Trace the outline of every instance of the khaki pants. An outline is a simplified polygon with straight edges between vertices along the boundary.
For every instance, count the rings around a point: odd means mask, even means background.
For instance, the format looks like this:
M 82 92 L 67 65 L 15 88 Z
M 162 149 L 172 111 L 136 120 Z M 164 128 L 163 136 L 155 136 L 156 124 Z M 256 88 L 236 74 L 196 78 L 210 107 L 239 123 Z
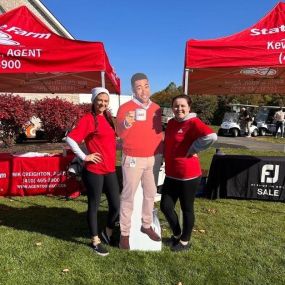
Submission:
M 131 218 L 133 210 L 134 197 L 138 187 L 140 180 L 143 190 L 142 220 L 142 227 L 149 228 L 152 222 L 152 215 L 154 203 L 154 199 L 157 191 L 154 175 L 154 169 L 159 169 L 158 165 L 162 162 L 158 160 L 161 156 L 153 157 L 155 156 L 147 157 L 132 157 L 123 155 L 122 160 L 123 184 L 123 189 L 121 194 L 120 215 L 120 224 L 121 234 L 124 236 L 128 236 L 130 232 L 131 224 Z
M 252 122 L 251 121 L 247 121 L 245 124 L 245 131 L 249 137 L 251 134 L 250 129 Z

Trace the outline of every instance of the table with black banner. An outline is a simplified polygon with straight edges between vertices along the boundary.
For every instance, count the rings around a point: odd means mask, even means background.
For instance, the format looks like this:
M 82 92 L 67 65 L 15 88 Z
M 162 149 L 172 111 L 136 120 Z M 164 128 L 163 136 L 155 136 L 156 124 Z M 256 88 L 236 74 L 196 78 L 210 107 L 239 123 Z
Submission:
M 209 172 L 207 183 L 207 189 L 208 197 L 213 199 L 218 198 L 230 198 L 253 199 L 279 201 L 285 201 L 285 156 L 281 157 L 274 157 L 239 155 L 214 155 L 212 161 Z

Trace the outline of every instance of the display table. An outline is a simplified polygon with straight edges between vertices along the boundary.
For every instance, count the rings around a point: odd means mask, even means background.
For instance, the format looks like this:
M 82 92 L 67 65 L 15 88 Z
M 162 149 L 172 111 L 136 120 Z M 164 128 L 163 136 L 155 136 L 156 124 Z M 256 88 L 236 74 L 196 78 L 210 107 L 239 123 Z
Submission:
M 254 199 L 280 201 L 285 201 L 285 157 L 261 157 L 241 155 L 214 155 L 210 168 L 207 183 L 207 191 L 208 197 L 213 199 L 218 198 L 231 198 Z
M 55 195 L 74 196 L 79 195 L 81 186 L 79 182 L 73 177 L 67 177 L 67 168 L 70 162 L 74 157 L 74 155 L 70 154 L 66 156 L 60 155 L 53 155 L 29 157 L 12 155 L 8 153 L 0 153 L 0 196 L 21 196 L 44 195 L 50 194 Z

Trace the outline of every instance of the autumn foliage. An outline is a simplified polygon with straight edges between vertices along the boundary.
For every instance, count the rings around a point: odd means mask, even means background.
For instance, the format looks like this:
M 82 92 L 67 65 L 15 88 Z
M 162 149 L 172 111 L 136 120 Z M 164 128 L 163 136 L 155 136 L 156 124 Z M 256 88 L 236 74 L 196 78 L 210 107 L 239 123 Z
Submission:
M 30 119 L 33 113 L 33 108 L 32 104 L 30 100 L 26 100 L 20 96 L 16 96 L 10 93 L 1 94 L 0 103 L 0 138 L 7 147 L 15 143 L 16 137 L 20 134 L 22 130 L 22 126 Z
M 35 111 L 35 115 L 41 119 L 43 125 L 42 126 L 45 132 L 46 138 L 51 142 L 60 142 L 64 136 L 66 131 L 72 128 L 72 127 L 83 113 L 83 109 L 79 106 L 65 100 L 55 97 L 57 98 L 45 98 L 36 102 L 34 107 Z
M 44 131 L 44 137 L 51 142 L 60 142 L 65 135 L 66 131 L 72 128 L 80 117 L 91 110 L 91 104 L 85 104 L 77 105 L 57 97 L 55 98 L 48 98 L 48 97 L 38 100 L 33 103 L 31 101 L 17 95 L 13 95 L 12 93 L 7 93 L 3 94 L 0 94 L 0 143 L 3 142 L 5 146 L 10 146 L 15 143 L 18 138 L 18 142 L 25 136 L 23 128 L 32 117 L 33 116 L 38 117 L 42 123 L 42 128 Z

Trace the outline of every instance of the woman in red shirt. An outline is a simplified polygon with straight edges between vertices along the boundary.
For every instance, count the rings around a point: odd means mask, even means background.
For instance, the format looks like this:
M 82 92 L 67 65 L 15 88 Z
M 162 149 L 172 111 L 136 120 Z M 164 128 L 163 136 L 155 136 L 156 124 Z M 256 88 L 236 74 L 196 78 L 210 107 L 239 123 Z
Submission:
M 115 128 L 112 120 L 111 115 L 107 109 L 109 104 L 109 93 L 107 89 L 100 87 L 92 89 L 92 111 L 81 118 L 76 126 L 68 135 L 66 140 L 75 154 L 84 161 L 84 168 L 82 178 L 87 191 L 88 203 L 87 215 L 89 228 L 91 235 L 91 247 L 100 255 L 104 256 L 108 254 L 107 249 L 101 244 L 101 240 L 98 236 L 98 224 L 97 213 L 99 208 L 101 196 L 103 189 L 103 185 L 108 202 L 109 208 L 106 227 L 102 233 L 102 238 L 109 245 L 115 223 L 118 219 L 119 209 L 120 194 L 118 182 L 115 170 L 116 154 L 116 137 Z M 84 142 L 88 153 L 84 153 L 80 148 L 78 144 Z
M 195 193 L 199 186 L 201 174 L 201 170 L 199 160 L 197 153 L 206 149 L 217 140 L 217 135 L 197 117 L 195 113 L 190 113 L 192 103 L 190 97 L 186 95 L 178 95 L 172 99 L 172 110 L 174 114 L 174 118 L 169 121 L 165 133 L 165 151 L 164 149 L 166 178 L 162 190 L 161 209 L 169 223 L 173 233 L 171 238 L 173 251 L 180 251 L 187 250 L 191 247 L 189 242 L 194 224 L 195 217 L 194 214 L 194 203 Z M 181 230 L 177 214 L 175 210 L 175 205 L 178 199 L 179 199 L 183 216 L 183 226 Z

